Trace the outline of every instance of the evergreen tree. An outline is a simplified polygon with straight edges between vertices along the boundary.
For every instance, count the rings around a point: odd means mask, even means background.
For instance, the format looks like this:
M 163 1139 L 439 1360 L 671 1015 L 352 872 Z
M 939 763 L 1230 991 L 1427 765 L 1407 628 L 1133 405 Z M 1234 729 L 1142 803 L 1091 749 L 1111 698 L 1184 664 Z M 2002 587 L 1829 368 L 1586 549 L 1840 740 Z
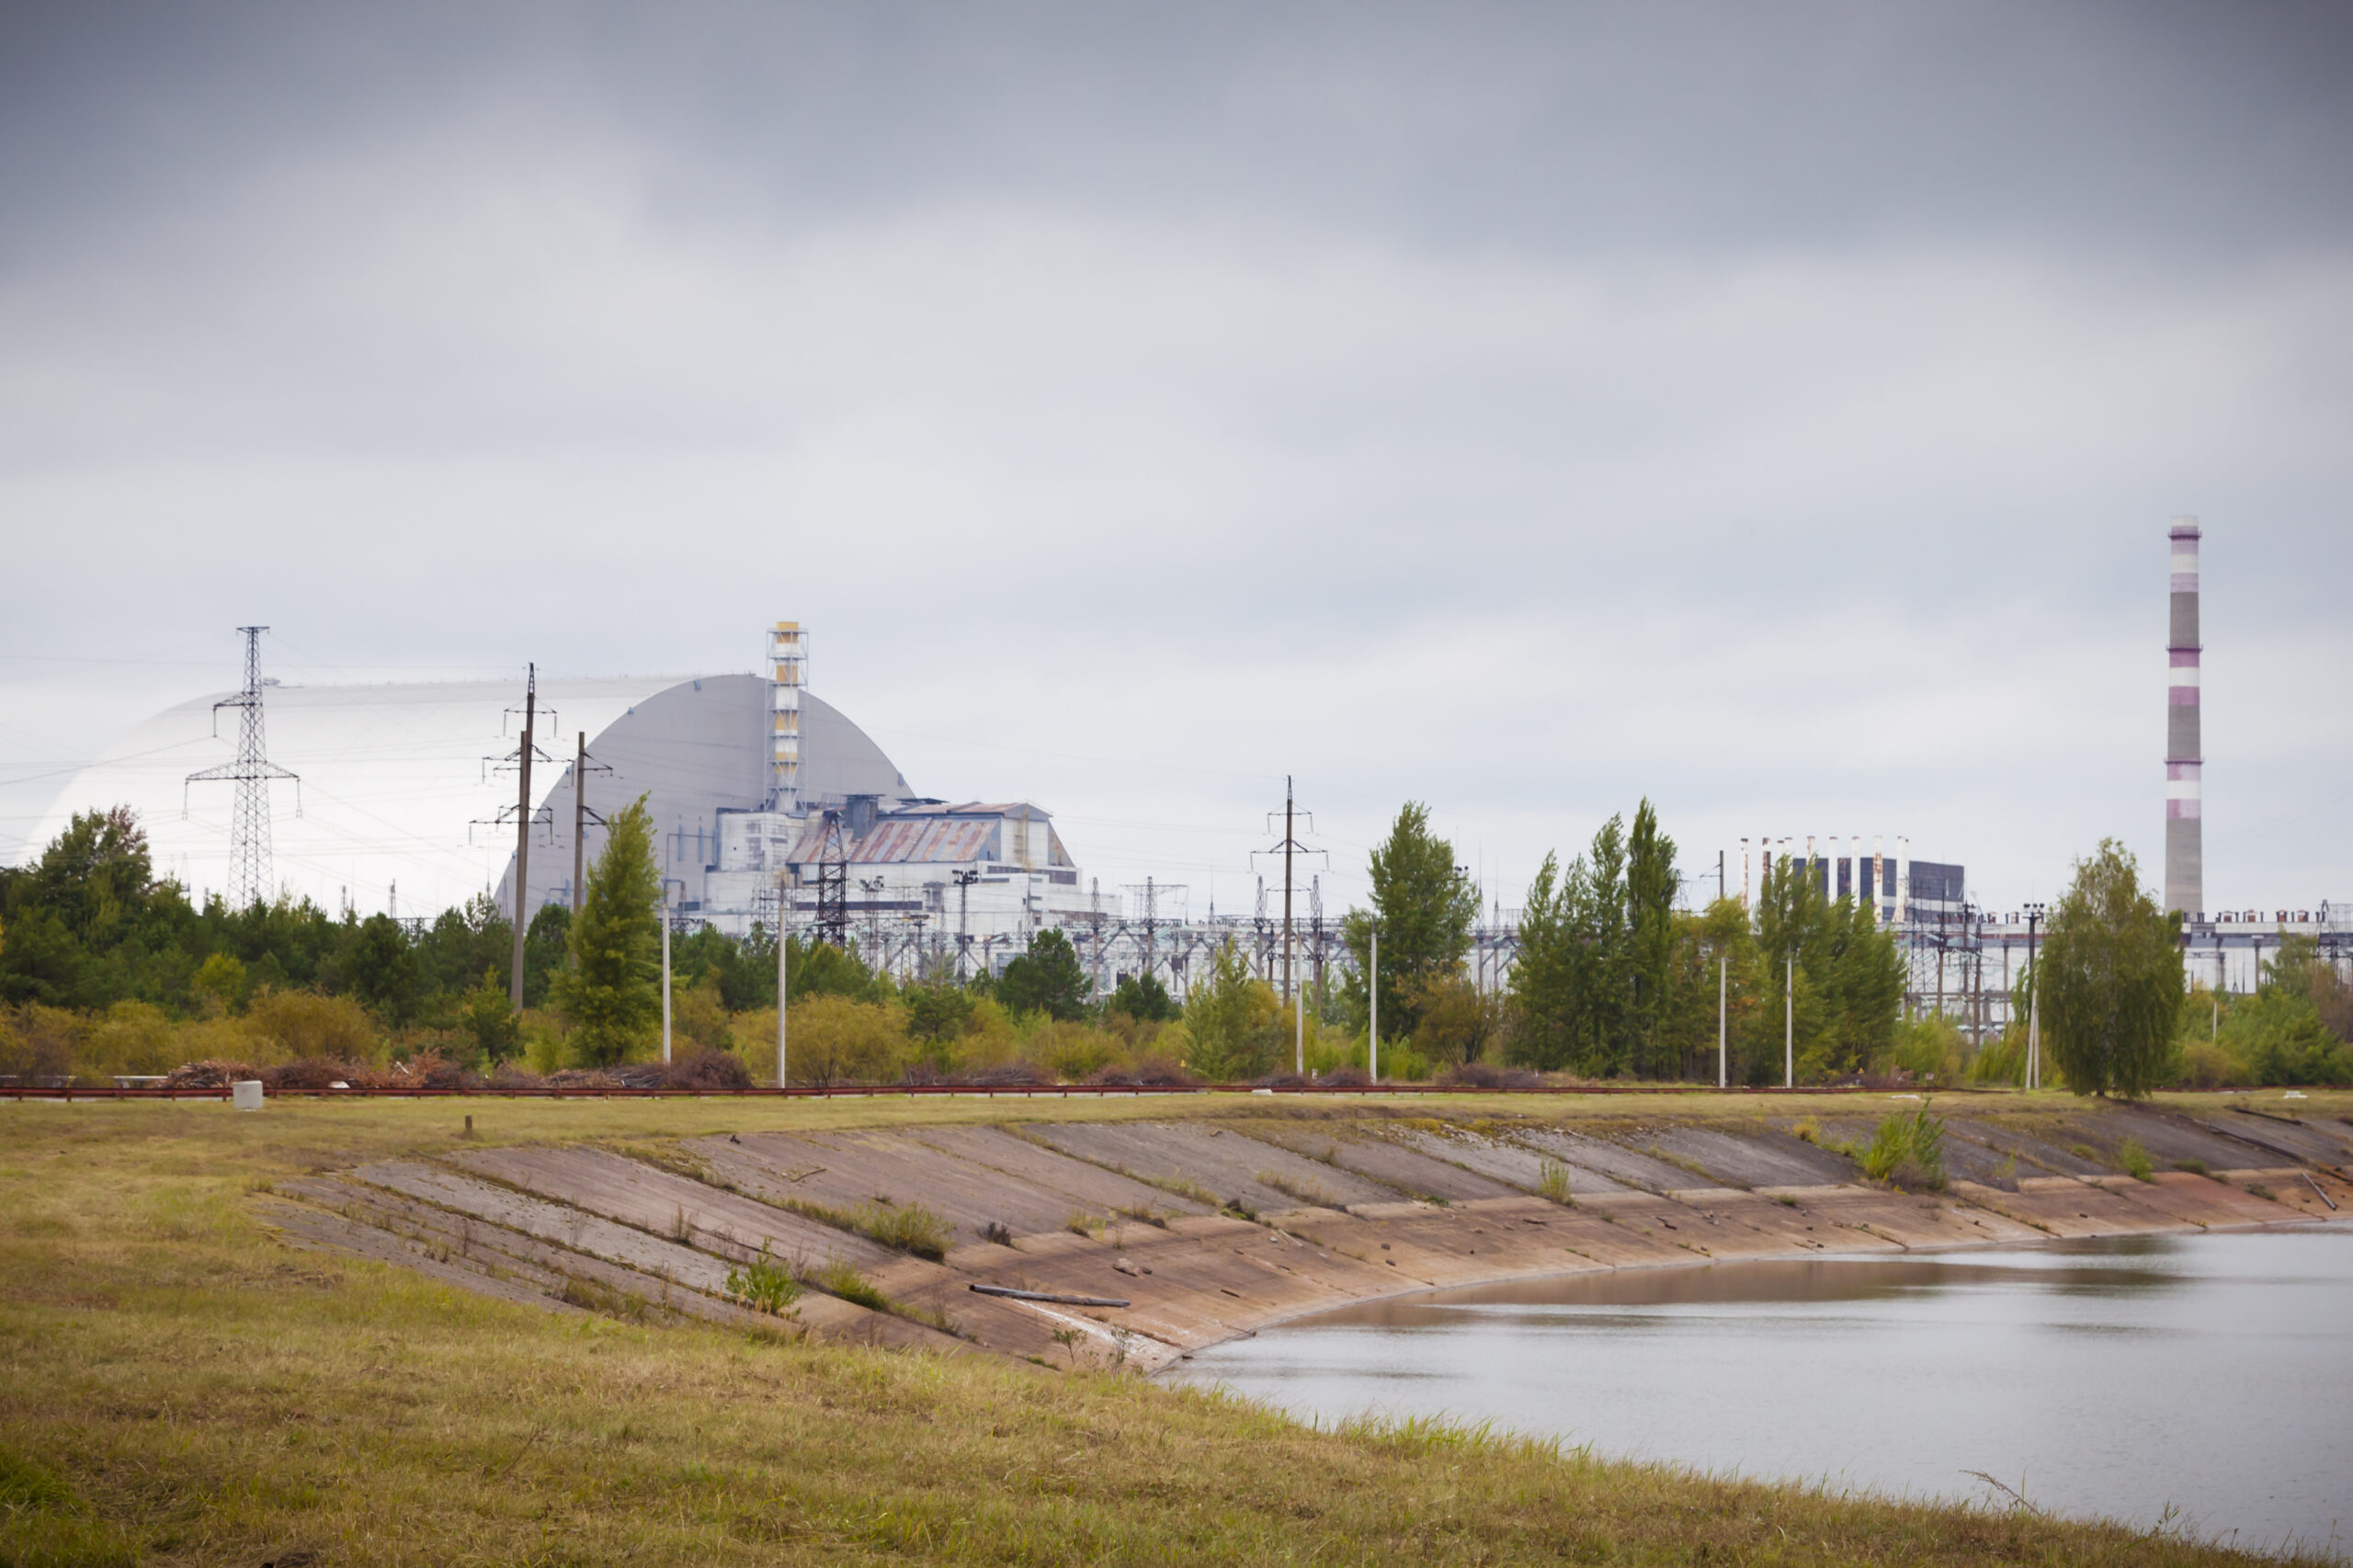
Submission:
M 1178 1010 L 1165 985 L 1154 974 L 1129 974 L 1118 982 L 1106 1006 L 1106 1014 L 1124 1014 L 1139 1022 L 1168 1021 L 1178 1017 Z
M 570 965 L 554 977 L 555 1002 L 571 1022 L 574 1051 L 585 1065 L 604 1066 L 620 1062 L 654 1039 L 660 1015 L 660 883 L 643 795 L 608 821 L 607 843 L 588 875 L 580 917 L 569 926 Z
M 1072 1021 L 1083 1017 L 1087 1009 L 1088 978 L 1066 937 L 1060 930 L 1047 930 L 1035 937 L 1029 950 L 1009 961 L 996 986 L 996 1000 L 1015 1014 L 1042 1012 L 1058 1021 Z
M 2186 988 L 2176 918 L 2166 916 L 2138 883 L 2136 859 L 2120 843 L 2105 839 L 2094 856 L 2078 863 L 2074 883 L 2052 913 L 2040 963 L 2042 1035 L 2074 1091 L 2139 1097 L 2161 1081 Z
M 1371 937 L 1377 929 L 1380 938 L 1380 1014 L 1384 1036 L 1409 1034 L 1419 1019 L 1420 998 L 1431 982 L 1457 971 L 1469 950 L 1477 911 L 1477 891 L 1457 865 L 1452 846 L 1429 832 L 1427 806 L 1409 801 L 1401 810 L 1388 839 L 1370 856 L 1372 910 L 1351 910 L 1343 921 L 1342 940 L 1356 960 L 1350 985 L 1351 1001 L 1362 1005 Z

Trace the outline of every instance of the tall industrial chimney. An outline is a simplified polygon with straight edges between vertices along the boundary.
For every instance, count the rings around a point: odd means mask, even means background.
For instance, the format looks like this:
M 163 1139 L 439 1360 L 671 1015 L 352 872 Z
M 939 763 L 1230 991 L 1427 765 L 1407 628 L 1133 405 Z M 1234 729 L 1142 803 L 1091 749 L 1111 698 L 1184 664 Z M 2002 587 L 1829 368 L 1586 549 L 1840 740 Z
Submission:
M 2176 517 L 2170 528 L 2171 565 L 2168 702 L 2165 807 L 2165 907 L 2193 918 L 2203 913 L 2202 868 L 2200 581 L 2200 527 L 2195 517 Z
M 801 694 L 806 680 L 808 633 L 795 621 L 778 621 L 768 633 L 769 694 L 771 751 L 767 809 L 796 815 L 801 813 Z

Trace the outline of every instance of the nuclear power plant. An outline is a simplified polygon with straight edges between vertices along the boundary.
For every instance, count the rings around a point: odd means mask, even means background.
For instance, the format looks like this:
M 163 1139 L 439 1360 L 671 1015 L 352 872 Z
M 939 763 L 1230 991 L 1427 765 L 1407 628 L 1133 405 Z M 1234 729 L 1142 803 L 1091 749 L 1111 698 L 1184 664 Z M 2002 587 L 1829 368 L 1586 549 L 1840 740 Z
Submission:
M 527 921 L 550 905 L 575 905 L 612 812 L 644 801 L 672 924 L 742 934 L 782 928 L 850 946 L 895 973 L 999 968 L 1043 929 L 1063 928 L 1099 988 L 1132 973 L 1154 974 L 1180 996 L 1198 959 L 1232 940 L 1270 979 L 1285 945 L 1280 892 L 1260 881 L 1255 904 L 1194 914 L 1186 887 L 1153 878 L 1108 891 L 1085 875 L 1045 808 L 1030 800 L 961 801 L 920 793 L 859 724 L 813 689 L 810 631 L 790 620 L 772 624 L 756 673 L 313 687 L 280 686 L 260 673 L 259 628 L 247 628 L 244 688 L 181 703 L 142 724 L 74 778 L 53 802 L 35 842 L 50 842 L 77 812 L 130 805 L 148 833 L 155 868 L 200 898 L 307 897 L 329 910 L 384 912 L 413 922 L 482 897 Z M 1908 835 L 1743 838 L 1737 894 L 1745 908 L 1771 868 L 1795 863 L 1824 898 L 1855 900 L 1896 934 L 1909 962 L 1908 1006 L 1995 1028 L 2006 1017 L 2011 980 L 2037 941 L 2036 910 L 1984 908 L 1971 897 L 1964 865 L 1914 858 Z M 2281 937 L 2310 934 L 2333 959 L 2353 958 L 2353 906 L 2204 910 L 2200 521 L 2171 520 L 2164 891 L 2195 979 L 2249 989 Z M 1517 953 L 1517 913 L 1493 902 L 1472 933 L 1471 970 L 1483 991 L 1502 989 Z M 1315 983 L 1342 955 L 1338 924 L 1311 876 L 1290 936 Z

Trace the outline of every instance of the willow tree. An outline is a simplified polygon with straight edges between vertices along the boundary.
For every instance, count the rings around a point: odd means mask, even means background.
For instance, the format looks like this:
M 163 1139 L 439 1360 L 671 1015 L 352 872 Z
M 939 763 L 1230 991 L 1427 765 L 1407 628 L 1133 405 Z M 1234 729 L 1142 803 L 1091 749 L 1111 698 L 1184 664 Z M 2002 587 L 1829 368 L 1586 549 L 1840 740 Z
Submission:
M 2110 1093 L 2135 1098 L 2155 1086 L 2166 1067 L 2174 1028 L 2186 994 L 2183 960 L 2175 923 L 2141 887 L 2134 857 L 2113 839 L 2103 841 L 2095 855 L 2077 863 L 2074 883 L 2051 915 L 2039 969 L 2041 1031 L 2071 1088 L 2079 1094 Z
M 573 1051 L 585 1065 L 610 1066 L 654 1040 L 660 1017 L 660 881 L 644 795 L 609 821 L 606 845 L 587 876 L 580 913 L 568 930 L 568 967 L 555 978 L 555 1002 L 571 1024 Z

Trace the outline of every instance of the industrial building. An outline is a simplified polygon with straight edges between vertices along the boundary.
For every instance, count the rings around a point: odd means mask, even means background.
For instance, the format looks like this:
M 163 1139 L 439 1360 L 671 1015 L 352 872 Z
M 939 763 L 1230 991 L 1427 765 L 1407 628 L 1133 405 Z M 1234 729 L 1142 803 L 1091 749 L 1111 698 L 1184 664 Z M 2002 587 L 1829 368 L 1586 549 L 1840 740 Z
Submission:
M 787 621 L 768 632 L 769 666 L 760 672 L 672 676 L 515 681 L 281 686 L 259 676 L 257 627 L 249 632 L 246 688 L 193 699 L 149 719 L 76 775 L 53 801 L 36 842 L 52 839 L 77 812 L 131 805 L 145 828 L 158 873 L 176 877 L 194 895 L 309 897 L 325 908 L 421 919 L 487 892 L 504 913 L 574 902 L 580 871 L 603 847 L 603 818 L 643 796 L 652 818 L 661 874 L 676 919 L 740 932 L 776 919 L 779 896 L 796 929 L 831 913 L 864 937 L 928 936 L 951 948 L 960 930 L 982 953 L 1002 956 L 1040 927 L 1117 915 L 1117 900 L 1094 897 L 1045 810 L 1029 801 L 958 804 L 915 794 L 898 767 L 853 720 L 807 688 L 808 633 Z M 847 893 L 841 908 L 820 910 L 820 886 L 829 878 Z M 521 788 L 525 724 L 530 727 L 529 786 Z M 518 857 L 517 816 L 527 818 L 526 853 Z

